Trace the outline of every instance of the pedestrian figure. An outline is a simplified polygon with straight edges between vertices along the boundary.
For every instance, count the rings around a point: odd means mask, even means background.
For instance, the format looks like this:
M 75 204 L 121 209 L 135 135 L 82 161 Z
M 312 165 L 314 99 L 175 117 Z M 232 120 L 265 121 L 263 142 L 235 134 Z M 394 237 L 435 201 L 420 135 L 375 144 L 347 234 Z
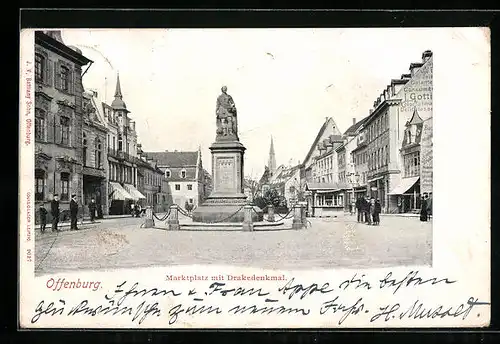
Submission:
M 140 217 L 142 210 L 142 208 L 140 204 L 139 204 L 135 207 L 136 209 L 136 217 Z
M 350 209 L 350 215 L 354 215 L 356 212 L 356 204 L 354 200 L 351 202 Z
M 380 202 L 377 198 L 374 203 L 373 218 L 374 223 L 375 225 L 379 225 L 380 224 L 380 220 L 381 206 Z
M 425 195 L 425 197 L 427 204 L 427 218 L 429 221 L 432 215 L 432 193 L 428 194 L 430 195 Z
M 46 220 L 47 213 L 48 213 L 43 204 L 40 204 L 39 212 L 40 224 L 41 233 L 44 233 L 46 228 Z
M 136 214 L 135 211 L 136 210 L 135 207 L 134 203 L 131 203 L 130 206 L 131 210 L 130 212 L 133 218 Z
M 101 203 L 97 204 L 97 217 L 98 219 L 102 219 L 103 217 L 102 209 L 102 205 L 100 204 Z
M 356 201 L 357 217 L 357 222 L 363 222 L 363 206 L 362 208 L 363 203 L 363 199 L 360 197 L 358 197 Z
M 53 199 L 51 202 L 51 206 L 52 226 L 52 232 L 57 231 L 58 231 L 58 225 L 60 213 L 59 204 L 59 199 L 58 194 L 54 194 Z
M 426 200 L 423 195 L 421 198 L 421 204 L 420 217 L 420 221 L 424 221 L 423 222 L 428 220 L 427 205 L 427 200 Z
M 370 220 L 371 220 L 369 224 L 371 225 L 375 225 L 375 218 L 376 220 L 375 211 L 375 199 L 373 198 L 371 198 L 369 204 L 369 216 Z
M 71 226 L 70 228 L 74 230 L 78 230 L 77 225 L 78 204 L 77 202 L 76 195 L 77 194 L 74 194 L 71 196 L 70 207 L 70 212 Z
M 92 198 L 90 203 L 88 207 L 89 207 L 90 219 L 90 220 L 92 223 L 95 222 L 96 204 L 94 199 Z
M 371 225 L 371 204 L 368 196 L 366 196 L 366 198 L 364 200 L 364 212 L 365 222 L 369 225 Z

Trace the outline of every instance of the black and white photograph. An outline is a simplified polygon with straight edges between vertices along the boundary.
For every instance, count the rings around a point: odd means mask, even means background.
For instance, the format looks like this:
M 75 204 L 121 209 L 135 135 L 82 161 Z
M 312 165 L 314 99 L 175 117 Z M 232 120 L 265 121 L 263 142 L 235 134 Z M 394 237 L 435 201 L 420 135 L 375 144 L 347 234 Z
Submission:
M 145 269 L 200 269 L 189 277 L 160 273 L 159 280 L 171 285 L 177 280 L 203 280 L 203 266 L 218 272 L 220 279 L 212 277 L 209 295 L 234 280 L 245 279 L 233 271 L 249 268 L 265 272 L 252 274 L 254 281 L 271 279 L 290 300 L 293 293 L 326 293 L 328 288 L 320 281 L 298 285 L 285 271 L 309 274 L 315 271 L 354 271 L 348 284 L 330 283 L 335 291 L 357 282 L 358 287 L 396 285 L 396 270 L 403 286 L 422 284 L 453 284 L 453 278 L 422 274 L 436 267 L 436 253 L 443 244 L 435 232 L 449 225 L 444 207 L 455 207 L 455 222 L 466 215 L 470 198 L 460 181 L 454 185 L 465 193 L 449 205 L 450 195 L 434 175 L 453 177 L 435 157 L 434 146 L 443 157 L 445 143 L 432 123 L 445 123 L 450 131 L 461 119 L 445 106 L 436 107 L 435 76 L 441 67 L 433 61 L 453 50 L 470 49 L 470 60 L 489 64 L 489 42 L 482 43 L 483 29 L 415 28 L 255 29 L 32 29 L 31 69 L 32 157 L 31 205 L 30 256 L 34 277 L 50 293 L 73 289 L 91 294 L 105 285 L 79 276 L 112 272 L 130 278 L 148 274 Z M 378 319 L 367 305 L 356 303 L 347 315 L 366 312 Z M 479 295 L 475 303 L 459 300 L 475 312 L 482 299 Z M 379 270 L 376 283 L 363 279 Z M 125 288 L 107 285 L 108 294 Z M 231 266 L 231 274 L 221 270 L 221 266 Z M 320 312 L 335 306 L 323 303 Z M 162 310 L 173 319 L 172 309 Z M 56 313 L 50 306 L 44 313 Z

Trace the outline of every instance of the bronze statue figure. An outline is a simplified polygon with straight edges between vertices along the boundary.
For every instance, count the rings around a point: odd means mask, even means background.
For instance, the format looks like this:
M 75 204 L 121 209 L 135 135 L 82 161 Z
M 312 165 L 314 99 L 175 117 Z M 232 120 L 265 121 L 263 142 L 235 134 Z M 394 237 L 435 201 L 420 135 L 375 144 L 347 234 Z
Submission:
M 232 97 L 227 93 L 227 87 L 223 86 L 221 89 L 222 93 L 218 96 L 217 101 L 216 107 L 217 129 L 217 135 L 220 136 L 237 136 L 237 112 L 235 104 Z

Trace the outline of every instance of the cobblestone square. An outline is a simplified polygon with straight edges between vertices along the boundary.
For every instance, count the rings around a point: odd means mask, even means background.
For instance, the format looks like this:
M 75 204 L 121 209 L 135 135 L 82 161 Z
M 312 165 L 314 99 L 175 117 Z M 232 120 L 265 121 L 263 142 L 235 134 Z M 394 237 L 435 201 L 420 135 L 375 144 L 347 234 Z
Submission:
M 374 268 L 405 265 L 432 265 L 432 222 L 421 222 L 416 218 L 382 216 L 380 227 L 356 223 L 354 216 L 346 216 L 344 220 L 311 218 L 309 227 L 301 230 L 285 230 L 248 232 L 236 231 L 170 231 L 154 228 L 141 228 L 142 218 L 127 218 L 104 220 L 97 224 L 85 225 L 78 231 L 64 231 L 58 234 L 49 231 L 43 234 L 36 232 L 35 247 L 35 257 L 36 275 L 66 271 L 114 269 L 154 266 L 170 266 L 194 264 L 209 264 L 243 266 L 271 269 L 358 268 Z

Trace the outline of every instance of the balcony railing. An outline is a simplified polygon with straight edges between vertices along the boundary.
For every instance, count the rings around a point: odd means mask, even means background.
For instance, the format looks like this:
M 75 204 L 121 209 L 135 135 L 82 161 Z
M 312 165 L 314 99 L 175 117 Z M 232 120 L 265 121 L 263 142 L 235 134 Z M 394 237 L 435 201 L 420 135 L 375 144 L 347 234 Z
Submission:
M 114 149 L 108 148 L 108 155 L 119 160 L 125 160 L 134 163 L 135 161 L 135 157 L 123 151 Z

